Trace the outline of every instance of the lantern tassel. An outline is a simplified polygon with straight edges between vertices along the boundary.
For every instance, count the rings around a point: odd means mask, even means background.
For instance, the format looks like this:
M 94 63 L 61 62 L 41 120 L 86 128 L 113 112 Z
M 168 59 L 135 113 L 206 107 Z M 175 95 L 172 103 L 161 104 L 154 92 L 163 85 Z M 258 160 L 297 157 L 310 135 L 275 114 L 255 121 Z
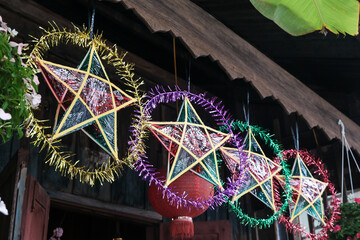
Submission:
M 181 239 L 181 240 L 185 239 L 189 239 L 193 237 L 194 235 L 194 227 L 193 222 L 191 217 L 183 216 L 182 216 L 173 220 L 171 224 L 170 229 L 172 239 Z

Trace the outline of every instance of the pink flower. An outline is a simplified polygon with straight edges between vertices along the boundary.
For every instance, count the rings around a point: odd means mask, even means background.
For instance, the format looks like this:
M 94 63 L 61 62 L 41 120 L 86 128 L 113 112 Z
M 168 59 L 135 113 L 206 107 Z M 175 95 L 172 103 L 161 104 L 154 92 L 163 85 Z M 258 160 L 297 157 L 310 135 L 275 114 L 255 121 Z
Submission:
M 340 225 L 336 225 L 333 230 L 333 232 L 336 232 L 341 230 L 341 226 Z
M 8 31 L 12 37 L 13 37 L 17 36 L 18 32 L 14 29 L 8 28 Z
M 359 239 L 360 239 L 360 232 L 356 234 L 356 238 Z
M 346 240 L 352 240 L 352 237 L 347 237 Z
M 7 24 L 1 21 L 1 25 L 0 30 L 5 32 L 9 31 L 8 30 Z
M 358 203 L 360 203 L 360 198 L 354 198 L 354 201 Z
M 8 211 L 5 204 L 1 199 L 0 197 L 0 212 L 4 214 L 4 215 L 8 215 Z
M 11 41 L 9 43 L 11 47 L 17 47 L 17 52 L 20 56 L 22 52 L 22 48 L 28 45 L 29 44 L 18 43 Z
M 37 85 L 39 85 L 39 81 L 37 75 L 34 75 L 33 82 Z
M 60 238 L 63 234 L 63 229 L 60 227 L 57 228 L 53 230 L 53 236 Z
M 0 119 L 5 120 L 10 120 L 12 116 L 11 115 L 10 113 L 6 113 L 1 107 L 0 110 Z
M 26 92 L 25 97 L 29 105 L 31 105 L 32 108 L 34 108 L 38 107 L 41 102 L 41 95 L 39 94 L 34 93 L 32 94 L 27 93 Z

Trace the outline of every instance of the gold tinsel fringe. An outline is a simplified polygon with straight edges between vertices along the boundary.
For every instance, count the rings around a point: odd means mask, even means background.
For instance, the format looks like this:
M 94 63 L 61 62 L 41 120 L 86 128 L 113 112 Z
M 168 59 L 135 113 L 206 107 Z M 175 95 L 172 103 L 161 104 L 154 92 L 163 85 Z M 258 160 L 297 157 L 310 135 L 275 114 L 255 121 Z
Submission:
M 69 159 L 75 156 L 70 152 L 61 152 L 60 140 L 50 141 L 50 136 L 45 133 L 45 129 L 51 128 L 44 125 L 44 121 L 36 119 L 31 111 L 27 121 L 27 136 L 34 139 L 33 144 L 38 147 L 40 147 L 40 151 L 46 148 L 48 153 L 46 163 L 52 166 L 63 175 L 68 175 L 71 179 L 75 178 L 79 178 L 80 182 L 87 183 L 93 186 L 98 179 L 102 185 L 104 181 L 111 182 L 115 181 L 115 175 L 118 177 L 125 164 L 132 168 L 132 163 L 137 160 L 137 154 L 145 152 L 145 145 L 144 140 L 147 136 L 147 132 L 145 128 L 141 126 L 141 131 L 136 131 L 140 133 L 137 137 L 138 143 L 132 151 L 127 153 L 127 156 L 119 160 L 114 160 L 93 169 L 89 169 L 84 166 L 78 166 L 79 160 L 74 162 Z M 42 59 L 44 54 L 52 48 L 61 44 L 72 44 L 81 47 L 89 47 L 93 44 L 101 58 L 116 69 L 116 72 L 120 77 L 132 90 L 126 90 L 136 98 L 135 106 L 140 109 L 140 118 L 144 117 L 142 111 L 142 103 L 144 96 L 143 92 L 139 88 L 144 82 L 140 79 L 134 79 L 133 64 L 126 63 L 124 60 L 126 53 L 119 53 L 116 44 L 109 48 L 103 39 L 101 34 L 94 34 L 93 39 L 90 39 L 90 31 L 84 27 L 81 29 L 73 24 L 74 30 L 70 31 L 65 28 L 60 28 L 54 23 L 50 23 L 50 29 L 42 29 L 45 33 L 38 39 L 33 37 L 34 46 L 31 52 L 27 58 L 27 65 L 36 70 L 35 58 Z M 131 126 L 135 129 L 139 126 Z

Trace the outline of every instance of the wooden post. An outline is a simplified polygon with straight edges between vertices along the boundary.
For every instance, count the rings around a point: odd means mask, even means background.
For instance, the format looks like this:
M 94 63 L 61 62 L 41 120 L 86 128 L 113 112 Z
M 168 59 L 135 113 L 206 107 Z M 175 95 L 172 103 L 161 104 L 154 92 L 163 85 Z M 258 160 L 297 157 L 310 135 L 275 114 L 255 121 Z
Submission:
M 27 149 L 21 148 L 18 153 L 16 176 L 14 188 L 14 193 L 12 206 L 13 206 L 11 219 L 8 239 L 11 240 L 20 239 L 20 232 L 23 200 L 25 188 L 25 183 L 27 172 L 27 166 L 29 155 L 29 150 Z

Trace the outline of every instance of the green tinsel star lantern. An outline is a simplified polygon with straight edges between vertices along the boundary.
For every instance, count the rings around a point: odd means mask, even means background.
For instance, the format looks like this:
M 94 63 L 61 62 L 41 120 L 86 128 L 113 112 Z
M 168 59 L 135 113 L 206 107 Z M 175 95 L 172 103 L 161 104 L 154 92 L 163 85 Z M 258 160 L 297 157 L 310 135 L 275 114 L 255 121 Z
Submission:
M 246 132 L 246 137 L 244 143 L 244 154 L 247 154 L 248 159 L 247 176 L 247 181 L 244 186 L 240 187 L 237 193 L 233 198 L 228 200 L 229 207 L 237 216 L 242 224 L 249 225 L 253 227 L 265 228 L 270 226 L 276 220 L 288 209 L 289 203 L 288 201 L 291 197 L 292 190 L 289 183 L 290 177 L 290 172 L 285 161 L 283 161 L 281 147 L 272 137 L 268 132 L 257 126 L 250 125 L 246 122 L 236 121 L 232 123 L 232 128 L 241 132 Z M 243 207 L 240 203 L 239 198 L 249 192 L 262 201 L 267 206 L 274 210 L 273 214 L 264 218 L 260 218 L 252 217 L 243 212 Z M 239 165 L 238 164 L 239 154 L 230 148 L 221 147 L 222 154 L 229 169 L 233 174 L 233 179 L 237 177 L 236 171 Z M 280 173 L 284 175 L 285 185 L 286 190 L 283 196 L 284 198 L 280 206 L 277 205 L 278 200 L 274 193 L 274 179 L 275 175 Z M 269 159 L 264 153 L 259 143 L 256 139 L 260 140 L 280 159 L 279 162 L 275 162 Z
M 233 197 L 232 201 L 236 201 L 245 194 L 250 192 L 252 194 L 260 200 L 267 206 L 275 211 L 274 195 L 273 188 L 274 190 L 273 180 L 274 176 L 281 171 L 282 167 L 271 160 L 265 155 L 259 144 L 253 134 L 251 128 L 249 128 L 244 142 L 245 144 L 244 151 L 247 155 L 248 161 L 248 170 L 246 173 L 246 180 L 245 185 L 239 188 L 237 194 Z M 224 158 L 228 166 L 233 166 L 230 168 L 235 175 L 236 173 L 234 166 L 240 164 L 239 153 L 238 149 L 222 147 L 221 150 Z
M 322 195 L 326 188 L 328 184 L 314 178 L 299 154 L 297 154 L 292 170 L 290 184 L 293 191 L 293 197 L 291 202 L 290 200 L 290 222 L 291 222 L 302 213 L 305 212 L 309 214 L 309 215 L 325 224 L 324 219 L 324 208 L 322 199 Z M 277 176 L 281 183 L 284 184 L 284 176 Z
M 200 118 L 187 97 L 185 98 L 176 122 L 149 122 L 151 131 L 168 151 L 168 167 L 166 183 L 167 186 L 189 170 L 222 189 L 222 184 L 220 179 L 216 153 L 216 150 L 229 140 L 230 136 L 231 135 L 220 132 L 205 125 Z

